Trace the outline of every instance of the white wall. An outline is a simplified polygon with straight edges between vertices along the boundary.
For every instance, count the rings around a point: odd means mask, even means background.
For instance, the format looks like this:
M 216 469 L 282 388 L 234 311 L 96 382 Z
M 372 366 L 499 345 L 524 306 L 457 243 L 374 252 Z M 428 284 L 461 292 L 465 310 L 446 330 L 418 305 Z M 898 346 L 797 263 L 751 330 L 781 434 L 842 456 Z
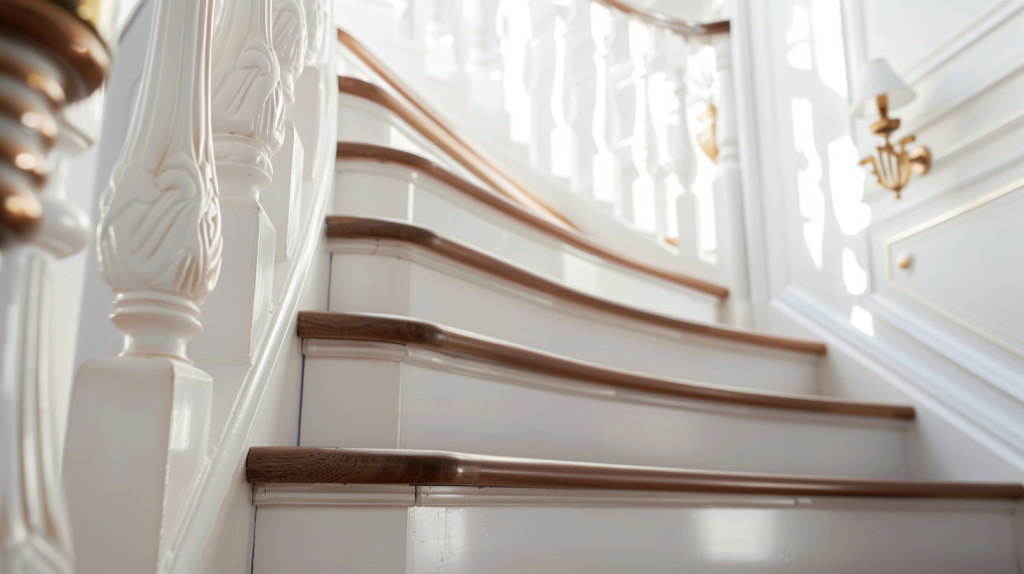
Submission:
M 751 234 L 752 280 L 760 327 L 775 328 L 794 319 L 829 342 L 833 389 L 841 395 L 914 401 L 920 413 L 922 471 L 928 478 L 1022 478 L 1024 471 L 1024 309 L 1017 299 L 1024 286 L 1024 235 L 1016 228 L 1024 213 L 1024 191 L 1008 186 L 1024 177 L 1024 131 L 1020 130 L 1024 109 L 1016 95 L 1024 88 L 1024 46 L 1018 41 L 1024 31 L 1024 2 L 1011 0 L 736 0 L 733 9 L 740 89 L 745 193 Z M 935 156 L 932 172 L 914 178 L 898 201 L 856 165 L 878 144 L 863 120 L 851 121 L 847 112 L 852 86 L 866 60 L 884 56 L 919 95 L 913 103 L 892 113 L 904 122 L 895 139 L 912 132 Z M 900 269 L 896 263 L 905 255 L 912 257 L 910 269 Z

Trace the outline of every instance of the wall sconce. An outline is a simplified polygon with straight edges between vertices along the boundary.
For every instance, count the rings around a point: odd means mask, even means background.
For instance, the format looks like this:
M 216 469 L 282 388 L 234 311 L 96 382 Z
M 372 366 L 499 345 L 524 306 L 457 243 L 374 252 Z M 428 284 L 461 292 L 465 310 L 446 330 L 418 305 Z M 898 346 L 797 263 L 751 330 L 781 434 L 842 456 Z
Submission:
M 927 148 L 918 146 L 908 151 L 906 146 L 916 140 L 914 135 L 904 136 L 898 143 L 898 149 L 890 141 L 890 135 L 900 127 L 900 120 L 888 116 L 889 110 L 897 108 L 911 101 L 916 95 L 892 70 L 884 60 L 874 60 L 867 65 L 854 103 L 851 107 L 851 116 L 856 117 L 872 117 L 877 108 L 879 119 L 870 125 L 871 131 L 884 139 L 884 144 L 877 147 L 877 155 L 863 159 L 861 165 L 871 164 L 879 185 L 896 193 L 899 200 L 901 190 L 908 182 L 912 173 L 919 175 L 927 173 L 931 165 L 931 154 Z

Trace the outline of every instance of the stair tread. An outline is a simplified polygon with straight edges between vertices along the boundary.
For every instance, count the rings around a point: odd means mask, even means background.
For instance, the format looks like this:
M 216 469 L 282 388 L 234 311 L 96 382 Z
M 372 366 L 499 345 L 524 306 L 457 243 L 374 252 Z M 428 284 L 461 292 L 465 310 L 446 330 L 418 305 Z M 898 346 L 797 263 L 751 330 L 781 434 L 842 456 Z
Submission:
M 336 158 L 340 160 L 365 160 L 402 165 L 422 172 L 540 232 L 583 251 L 639 272 L 722 299 L 730 293 L 726 287 L 679 272 L 648 264 L 599 241 L 551 223 L 529 211 L 469 181 L 424 157 L 398 149 L 370 144 L 347 142 L 338 142 Z
M 322 311 L 302 311 L 298 319 L 298 336 L 309 339 L 338 339 L 392 343 L 423 348 L 451 355 L 489 362 L 548 375 L 572 378 L 622 388 L 715 402 L 856 416 L 901 419 L 914 419 L 915 413 L 913 406 L 863 402 L 831 397 L 807 396 L 751 390 L 651 376 L 581 361 L 408 317 L 378 314 Z
M 1018 483 L 993 483 L 825 477 L 756 473 L 710 471 L 477 455 L 440 451 L 391 449 L 357 449 L 310 447 L 251 447 L 246 464 L 247 481 L 251 483 L 364 484 L 600 489 L 773 495 L 985 499 L 1024 499 L 1024 486 Z
M 826 354 L 827 348 L 823 343 L 772 334 L 733 326 L 708 324 L 661 315 L 618 303 L 574 289 L 479 249 L 420 226 L 396 220 L 341 216 L 327 216 L 327 234 L 330 239 L 381 239 L 409 243 L 428 250 L 438 255 L 520 285 L 566 301 L 623 317 L 687 333 L 718 338 L 736 342 L 810 354 Z

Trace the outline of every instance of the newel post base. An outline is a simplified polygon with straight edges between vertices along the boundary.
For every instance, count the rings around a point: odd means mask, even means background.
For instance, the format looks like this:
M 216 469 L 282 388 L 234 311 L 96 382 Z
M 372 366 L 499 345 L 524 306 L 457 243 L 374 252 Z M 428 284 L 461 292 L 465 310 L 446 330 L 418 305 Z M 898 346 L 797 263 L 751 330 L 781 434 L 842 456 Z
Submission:
M 63 472 L 75 541 L 77 574 L 107 574 L 115 572 L 156 572 L 165 558 L 163 545 L 174 539 L 182 519 L 187 491 L 202 467 L 206 456 L 213 383 L 208 374 L 179 360 L 161 357 L 149 358 L 125 356 L 92 360 L 79 370 L 73 397 Z

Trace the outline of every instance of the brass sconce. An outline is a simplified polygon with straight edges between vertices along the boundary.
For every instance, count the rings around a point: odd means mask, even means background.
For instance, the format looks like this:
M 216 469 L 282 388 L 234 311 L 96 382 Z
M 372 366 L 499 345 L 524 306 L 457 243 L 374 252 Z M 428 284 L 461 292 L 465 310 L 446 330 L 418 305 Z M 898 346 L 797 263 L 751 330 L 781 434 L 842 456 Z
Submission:
M 718 151 L 716 137 L 716 107 L 709 103 L 708 109 L 696 118 L 700 123 L 700 129 L 697 134 L 697 141 L 703 151 L 713 162 L 717 162 Z
M 884 139 L 884 144 L 877 147 L 877 155 L 860 160 L 861 165 L 871 165 L 879 185 L 896 193 L 896 198 L 900 199 L 900 192 L 908 182 L 912 174 L 924 175 L 931 167 L 931 153 L 922 145 L 909 150 L 906 147 L 916 139 L 913 135 L 904 136 L 895 147 L 890 140 L 890 135 L 900 127 L 900 120 L 888 117 L 889 110 L 906 104 L 915 97 L 915 93 L 899 79 L 884 60 L 876 60 L 869 63 L 865 70 L 858 96 L 850 112 L 855 117 L 868 117 L 876 107 L 879 119 L 870 125 L 871 131 Z

